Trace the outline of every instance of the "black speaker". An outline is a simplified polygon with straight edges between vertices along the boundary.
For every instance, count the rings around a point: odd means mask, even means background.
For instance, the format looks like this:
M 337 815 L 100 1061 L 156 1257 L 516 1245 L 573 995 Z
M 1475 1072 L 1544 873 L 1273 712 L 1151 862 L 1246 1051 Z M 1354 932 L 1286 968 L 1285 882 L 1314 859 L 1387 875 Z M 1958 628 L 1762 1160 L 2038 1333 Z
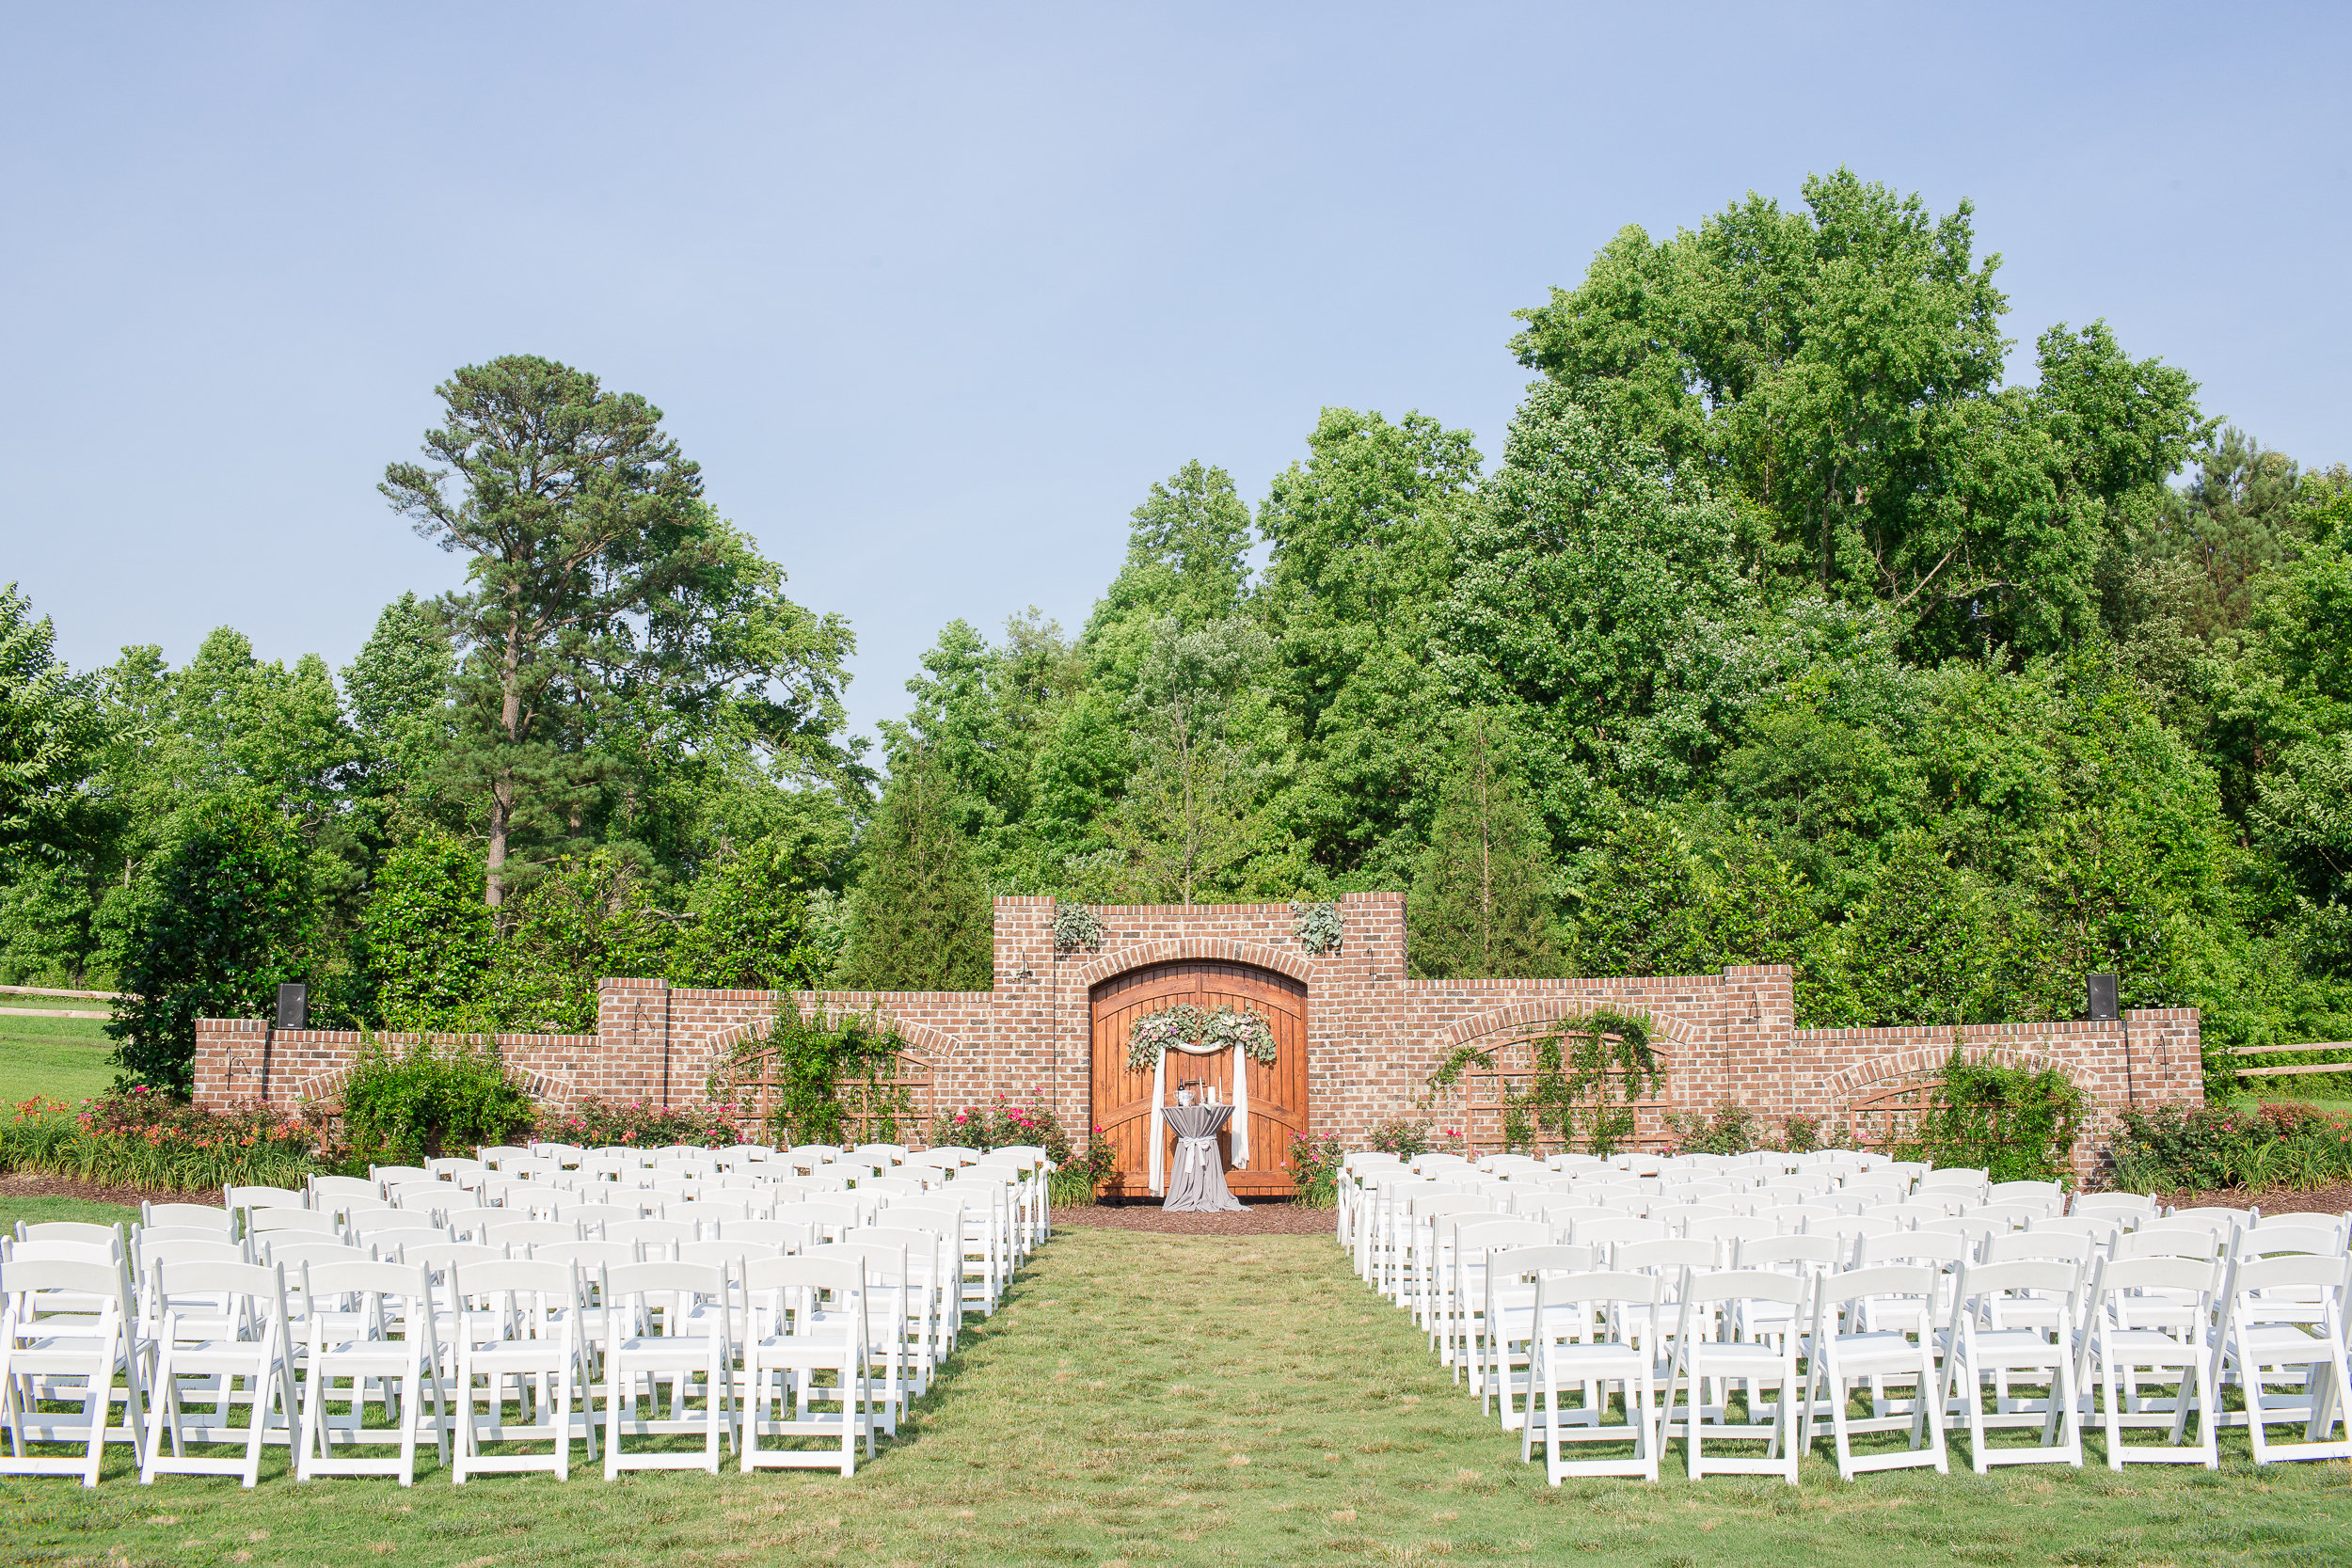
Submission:
M 2092 973 L 2088 977 L 2088 997 L 2087 1017 L 2092 1021 L 2112 1021 L 2120 1018 L 2117 975 L 2110 973 Z
M 281 1030 L 299 1031 L 307 1028 L 307 984 L 286 983 L 278 986 L 276 1027 Z

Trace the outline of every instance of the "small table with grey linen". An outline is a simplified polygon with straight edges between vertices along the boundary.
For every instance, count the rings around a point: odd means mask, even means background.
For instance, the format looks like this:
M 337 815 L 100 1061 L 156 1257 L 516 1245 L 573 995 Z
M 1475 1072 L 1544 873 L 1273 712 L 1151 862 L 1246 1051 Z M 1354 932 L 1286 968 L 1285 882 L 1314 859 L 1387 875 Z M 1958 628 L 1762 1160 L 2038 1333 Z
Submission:
M 1227 1188 L 1216 1137 L 1230 1120 L 1234 1107 L 1229 1104 L 1195 1104 L 1164 1107 L 1163 1114 L 1178 1138 L 1162 1209 L 1171 1212 L 1215 1212 L 1240 1211 L 1245 1207 Z

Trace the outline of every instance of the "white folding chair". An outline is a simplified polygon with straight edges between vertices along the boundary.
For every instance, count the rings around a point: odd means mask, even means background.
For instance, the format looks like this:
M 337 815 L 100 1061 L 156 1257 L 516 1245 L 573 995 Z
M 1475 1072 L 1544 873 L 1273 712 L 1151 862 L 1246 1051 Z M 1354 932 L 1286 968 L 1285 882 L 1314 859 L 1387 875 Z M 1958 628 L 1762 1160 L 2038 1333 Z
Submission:
M 582 1337 L 583 1302 L 576 1267 L 552 1260 L 506 1259 L 453 1265 L 448 1293 L 455 1307 L 454 1386 L 459 1409 L 452 1481 L 461 1485 L 473 1474 L 548 1471 L 560 1480 L 569 1479 L 571 1443 L 576 1434 L 583 1441 L 588 1461 L 596 1459 L 594 1419 Z M 485 1444 L 549 1443 L 547 1454 L 485 1454 Z M 517 1419 L 505 1418 L 510 1383 Z
M 746 1424 L 740 1452 L 741 1469 L 837 1466 L 844 1477 L 853 1475 L 860 1440 L 869 1460 L 874 1454 L 876 1410 L 869 1377 L 873 1351 L 864 1259 L 841 1248 L 831 1247 L 794 1257 L 753 1259 L 743 1276 L 754 1317 L 744 1343 Z M 767 1448 L 762 1439 L 818 1437 L 837 1443 L 837 1451 L 789 1447 Z M 834 1374 L 830 1386 L 817 1380 L 825 1371 Z
M 2219 1378 L 2240 1387 L 2245 1409 L 2223 1417 L 2221 1424 L 2247 1425 L 2255 1464 L 2352 1457 L 2352 1425 L 2344 1440 L 2331 1434 L 2349 1418 L 2344 1301 L 2352 1286 L 2352 1260 L 2342 1256 L 2290 1255 L 2232 1259 L 2223 1284 L 2217 1341 L 2221 1360 Z M 2269 1426 L 2299 1423 L 2305 1428 L 2300 1441 L 2276 1442 L 2268 1436 Z
M 2103 1404 L 2107 1464 L 2118 1472 L 2128 1463 L 2199 1463 L 2217 1470 L 2218 1402 L 2213 1342 L 2208 1334 L 2217 1268 L 2192 1259 L 2160 1258 L 2097 1260 L 2087 1303 L 2076 1377 L 2090 1400 Z M 2185 1296 L 2197 1302 L 2196 1315 L 2183 1327 L 2176 1313 L 2165 1312 L 2174 1326 L 2138 1322 L 2138 1306 L 2153 1299 L 2169 1306 Z M 2168 1414 L 2142 1397 L 2142 1370 L 2178 1386 Z M 2164 1445 L 2126 1446 L 2125 1429 L 2167 1428 L 2169 1440 Z M 2186 1422 L 2193 1409 L 2199 1422 L 2196 1447 L 2184 1447 Z
M 868 1394 L 877 1410 L 875 1422 L 882 1435 L 894 1435 L 908 1395 L 907 1365 L 918 1352 L 914 1348 L 915 1331 L 910 1330 L 909 1317 L 920 1311 L 914 1272 L 905 1243 L 882 1241 L 863 1241 L 850 1237 L 819 1250 L 819 1255 L 839 1254 L 858 1257 L 865 1266 L 865 1312 L 869 1349 Z M 861 1233 L 870 1233 L 871 1227 L 860 1227 Z
M 218 1232 L 224 1238 L 233 1239 L 236 1231 L 234 1217 L 230 1211 L 211 1205 L 143 1202 L 141 1206 L 141 1229 L 172 1227 L 183 1227 Z
M 1915 1319 L 1923 1304 L 1934 1301 L 1938 1286 L 1936 1271 L 1905 1264 L 1820 1274 L 1814 1282 L 1813 1327 L 1806 1345 L 1807 1369 L 1804 1432 L 1808 1449 L 1826 1418 L 1842 1481 L 1867 1471 L 1923 1466 L 1948 1474 L 1931 1327 L 1915 1337 L 1902 1329 L 1873 1326 L 1874 1311 Z M 1859 1433 L 1908 1432 L 1910 1447 L 1902 1450 L 1855 1455 L 1851 1441 Z M 1916 1391 L 1909 1413 L 1878 1414 L 1880 1390 L 1887 1384 L 1910 1384 Z M 1859 1386 L 1873 1390 L 1874 1415 L 1857 1419 L 1848 1409 Z
M 19 1257 L 40 1243 L 13 1246 L 0 1264 L 0 1427 L 8 1436 L 11 1452 L 0 1455 L 0 1474 L 79 1474 L 86 1488 L 96 1486 L 108 1440 L 126 1443 L 136 1464 L 144 1451 L 144 1390 L 154 1346 L 142 1338 L 119 1241 L 107 1257 Z M 33 1453 L 31 1444 L 79 1444 L 86 1449 L 80 1458 Z M 77 1392 L 84 1407 L 78 1421 L 40 1409 L 42 1402 L 70 1403 Z M 117 1376 L 123 1379 L 121 1419 L 114 1419 Z
M 641 1259 L 653 1260 L 674 1257 L 678 1244 L 701 1238 L 698 1227 L 691 1219 L 674 1219 L 665 1217 L 607 1222 L 601 1227 L 601 1239 L 636 1246 Z
M 149 1272 L 157 1348 L 141 1482 L 151 1485 L 159 1474 L 238 1475 L 246 1490 L 257 1486 L 263 1446 L 272 1440 L 284 1445 L 293 1462 L 298 1411 L 282 1269 L 237 1260 L 157 1259 Z M 190 1444 L 224 1445 L 244 1442 L 243 1458 L 192 1454 Z M 231 1419 L 237 1404 L 246 1405 L 250 1418 L 242 1429 Z M 206 1404 L 200 1419 L 190 1420 L 188 1405 Z
M 306 1206 L 306 1196 L 303 1192 L 265 1185 L 230 1185 L 223 1187 L 223 1210 L 229 1212 L 282 1209 L 303 1210 Z
M 1544 1446 L 1547 1482 L 1553 1485 L 1571 1476 L 1629 1476 L 1658 1481 L 1657 1430 L 1653 1417 L 1655 1349 L 1627 1331 L 1648 1322 L 1661 1298 L 1660 1281 L 1653 1275 L 1604 1272 L 1563 1276 L 1546 1272 L 1535 1275 L 1530 1395 L 1521 1431 L 1523 1463 L 1531 1458 L 1537 1442 Z M 1627 1457 L 1569 1461 L 1563 1450 L 1566 1444 L 1628 1443 L 1633 1451 Z M 1625 1422 L 1612 1425 L 1605 1418 L 1611 1386 L 1622 1388 Z M 1583 1411 L 1565 1410 L 1560 1390 L 1580 1386 L 1587 1391 Z
M 1787 1326 L 1801 1321 L 1809 1281 L 1791 1275 L 1757 1270 L 1689 1275 L 1680 1284 L 1681 1305 L 1667 1376 L 1661 1393 L 1661 1447 L 1671 1440 L 1677 1409 L 1681 1413 L 1688 1475 L 1695 1481 L 1710 1469 L 1719 1473 L 1777 1475 L 1791 1486 L 1799 1485 L 1799 1467 L 1804 1449 L 1799 1419 L 1803 1402 L 1798 1359 L 1800 1334 Z M 1764 1455 L 1705 1455 L 1704 1443 L 1708 1441 L 1765 1441 Z M 1742 1386 L 1747 1419 L 1733 1421 L 1731 1384 Z M 1752 1332 L 1750 1323 L 1768 1323 L 1778 1326 Z M 1768 1386 L 1777 1393 L 1769 1403 L 1761 1396 Z M 1677 1387 L 1687 1389 L 1687 1399 L 1677 1406 Z
M 2083 1464 L 2075 1326 L 2080 1318 L 2081 1267 L 2076 1263 L 2031 1259 L 1962 1265 L 1956 1280 L 1954 1315 L 1941 1340 L 1944 1354 L 1943 1407 L 1948 1414 L 1956 1402 L 1967 1419 L 1973 1468 L 1980 1476 L 1996 1465 L 2064 1463 L 2079 1469 Z M 2040 1444 L 1995 1449 L 1988 1439 L 1991 1429 L 2041 1427 Z M 2021 1378 L 2045 1386 L 2048 1394 L 2041 1400 L 2020 1400 L 2008 1391 Z M 1994 1398 L 1994 1411 L 1985 1412 L 1988 1394 Z
M 1549 1227 L 1540 1220 L 1467 1214 L 1438 1219 L 1438 1224 L 1453 1260 L 1429 1330 L 1439 1350 L 1440 1364 L 1453 1369 L 1453 1381 L 1461 1382 L 1465 1367 L 1471 1369 L 1472 1392 L 1480 1392 L 1476 1369 L 1483 1359 L 1478 1351 L 1484 1330 L 1483 1316 L 1488 1257 L 1496 1251 L 1550 1244 L 1554 1236 Z
M 836 1245 L 884 1244 L 902 1251 L 905 1284 L 900 1303 L 905 1313 L 904 1342 L 907 1352 L 908 1399 L 918 1399 L 928 1393 L 933 1374 L 949 1351 L 942 1321 L 953 1288 L 955 1260 L 948 1242 L 937 1232 L 912 1227 L 853 1227 Z
M 297 1481 L 327 1475 L 394 1475 L 403 1487 L 413 1484 L 417 1436 L 421 1426 L 430 1425 L 441 1462 L 448 1462 L 447 1408 L 439 1370 L 432 1290 L 424 1267 L 373 1260 L 304 1261 L 302 1296 L 308 1305 L 306 1378 L 295 1464 Z M 367 1428 L 364 1416 L 370 1383 L 379 1385 L 393 1428 Z M 352 1450 L 397 1446 L 395 1458 L 369 1458 Z M 338 1402 L 347 1409 L 339 1420 L 328 1407 Z M 433 1398 L 429 1412 L 424 1402 L 428 1385 Z
M 599 1291 L 607 1323 L 604 1350 L 606 1406 L 604 1467 L 607 1481 L 624 1470 L 701 1468 L 717 1475 L 724 1446 L 734 1435 L 734 1344 L 726 1274 L 720 1268 L 675 1261 L 649 1261 L 606 1268 Z M 703 1435 L 704 1452 L 627 1451 L 624 1436 Z M 665 1383 L 672 1389 L 669 1416 L 661 1415 L 660 1389 Z M 699 1417 L 689 1409 L 698 1391 L 703 1404 Z M 641 1387 L 652 1413 L 640 1415 Z

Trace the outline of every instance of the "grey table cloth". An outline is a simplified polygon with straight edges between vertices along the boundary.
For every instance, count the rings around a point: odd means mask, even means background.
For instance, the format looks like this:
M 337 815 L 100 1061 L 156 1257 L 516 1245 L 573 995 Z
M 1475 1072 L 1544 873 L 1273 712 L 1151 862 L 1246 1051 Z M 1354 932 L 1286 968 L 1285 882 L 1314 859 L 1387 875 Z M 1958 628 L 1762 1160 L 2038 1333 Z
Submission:
M 1245 1207 L 1227 1188 L 1216 1136 L 1228 1124 L 1234 1111 L 1231 1104 L 1167 1106 L 1162 1112 L 1178 1139 L 1163 1206 L 1165 1212 L 1237 1212 Z

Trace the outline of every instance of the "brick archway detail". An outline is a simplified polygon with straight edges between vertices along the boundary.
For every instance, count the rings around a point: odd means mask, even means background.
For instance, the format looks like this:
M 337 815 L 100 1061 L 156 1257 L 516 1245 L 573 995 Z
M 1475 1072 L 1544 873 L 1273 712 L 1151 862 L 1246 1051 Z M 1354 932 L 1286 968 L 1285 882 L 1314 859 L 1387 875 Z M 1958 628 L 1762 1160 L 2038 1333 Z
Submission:
M 1095 958 L 1080 968 L 1073 979 L 1078 987 L 1088 989 L 1127 971 L 1162 963 L 1188 959 L 1211 959 L 1243 963 L 1274 971 L 1311 986 L 1313 966 L 1305 957 L 1259 944 L 1217 938 L 1183 938 L 1163 940 L 1122 949 Z
M 1934 1073 L 1951 1058 L 1951 1046 L 1909 1048 L 1842 1070 L 1817 1084 L 1817 1091 L 1830 1103 L 1844 1106 L 1874 1085 L 1920 1073 Z M 1968 1048 L 1961 1047 L 1963 1061 L 2028 1070 L 2056 1069 L 2079 1087 L 2075 1070 L 2046 1053 L 2007 1046 Z
M 1516 1003 L 1459 1021 L 1448 1028 L 1439 1038 L 1440 1059 L 1460 1047 L 1486 1037 L 1536 1023 L 1577 1022 L 1600 1010 L 1613 1010 L 1605 999 L 1563 996 L 1548 1000 L 1539 998 Z M 1654 1044 L 1669 1048 L 1660 1053 L 1670 1062 L 1690 1047 L 1679 1020 L 1652 1013 L 1649 1017 Z
M 954 1058 L 962 1044 L 958 1037 L 930 1025 L 897 1018 L 884 1009 L 882 1015 L 906 1039 L 909 1049 L 901 1053 L 914 1058 L 918 1066 L 932 1071 Z M 714 1065 L 724 1053 L 746 1041 L 764 1037 L 770 1026 L 770 1020 L 754 1020 L 720 1033 L 713 1040 L 709 1060 Z
M 513 1069 L 524 1090 L 535 1101 L 548 1103 L 569 1104 L 574 1097 L 570 1078 L 520 1069 Z M 325 1102 L 335 1097 L 356 1069 L 356 1063 L 315 1074 L 300 1081 L 295 1086 L 294 1098 L 296 1104 L 306 1101 Z

